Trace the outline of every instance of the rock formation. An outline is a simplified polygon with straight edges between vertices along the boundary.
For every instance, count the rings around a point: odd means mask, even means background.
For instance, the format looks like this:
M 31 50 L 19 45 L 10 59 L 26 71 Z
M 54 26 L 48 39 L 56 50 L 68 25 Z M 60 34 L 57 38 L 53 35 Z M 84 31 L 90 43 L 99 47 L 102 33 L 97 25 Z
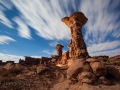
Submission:
M 57 44 L 56 47 L 56 51 L 58 56 L 61 57 L 62 55 L 62 49 L 64 46 L 60 44 Z
M 59 61 L 59 64 L 66 65 L 68 62 L 69 56 L 69 52 L 67 51 L 66 53 L 65 51 Z
M 87 50 L 86 45 L 83 39 L 82 32 L 82 26 L 86 23 L 88 19 L 86 18 L 82 12 L 76 12 L 72 14 L 68 17 L 66 17 L 62 18 L 62 21 L 70 28 L 71 34 L 72 39 L 71 40 L 69 46 L 68 44 L 69 52 L 69 57 L 72 58 L 79 58 L 83 57 L 84 58 L 88 58 L 89 56 Z
M 109 57 L 110 56 L 103 55 L 105 56 L 93 56 L 93 58 L 97 59 L 103 62 L 104 62 L 108 61 Z
M 62 51 L 63 53 L 62 49 L 64 46 L 60 44 L 57 44 L 56 47 L 56 54 L 58 55 L 54 55 L 50 56 L 52 57 L 52 60 L 51 61 L 56 63 L 60 63 L 62 56 Z
M 92 70 L 89 64 L 87 63 L 86 62 L 84 59 L 75 59 L 77 60 L 73 60 L 75 61 L 71 64 L 67 70 L 67 78 L 70 79 L 74 79 L 72 78 L 77 79 L 78 74 L 82 73 L 83 71 L 88 72 L 92 72 Z
M 82 12 L 76 12 L 72 14 L 68 17 L 65 17 L 61 20 L 70 28 L 71 32 L 71 36 L 72 38 L 70 44 L 68 45 L 69 49 L 69 63 L 68 61 L 69 66 L 67 70 L 67 79 L 69 79 L 71 81 L 77 81 L 83 84 L 94 84 L 94 82 L 96 82 L 100 84 L 110 84 L 110 82 L 107 78 L 106 80 L 106 75 L 109 74 L 110 76 L 110 74 L 117 79 L 118 79 L 118 76 L 119 75 L 120 75 L 117 69 L 113 67 L 106 67 L 104 63 L 102 62 L 101 58 L 97 57 L 90 58 L 90 57 L 87 51 L 86 45 L 83 39 L 82 33 L 81 29 L 82 31 L 82 26 L 86 23 L 88 19 L 86 18 Z M 107 58 L 107 59 L 110 57 L 105 56 L 105 59 Z M 63 62 L 64 62 L 64 60 L 60 60 Z M 102 59 L 104 58 L 103 56 Z M 107 60 L 103 60 L 106 61 L 107 61 Z M 119 74 L 118 75 L 117 75 L 115 74 Z M 114 70 L 114 74 L 113 72 Z M 112 70 L 109 70 L 110 69 Z
M 6 65 L 2 66 L 1 64 L 0 71 L 0 90 L 51 90 L 115 90 L 120 90 L 120 63 L 119 65 L 120 59 L 120 55 L 116 56 L 116 58 L 114 57 L 109 58 L 108 56 L 104 56 L 90 57 L 87 51 L 85 42 L 84 42 L 81 29 L 83 25 L 87 22 L 87 19 L 82 12 L 76 12 L 67 17 L 63 18 L 62 21 L 70 28 L 71 32 L 71 36 L 72 38 L 70 43 L 68 47 L 69 47 L 70 50 L 62 54 L 62 49 L 64 46 L 60 44 L 56 44 L 56 52 L 57 54 L 52 56 L 52 58 L 45 58 L 47 57 L 37 58 L 27 57 L 26 56 L 25 61 L 20 59 L 19 64 L 13 63 L 15 62 L 8 61 Z M 29 82 L 29 84 L 25 85 L 19 85 L 19 81 L 26 82 L 24 83 Z M 118 63 L 117 66 L 113 66 L 117 64 L 108 65 L 105 63 L 110 63 L 110 62 L 114 62 Z M 4 81 L 10 83 L 5 85 Z M 1 63 L 4 64 L 3 63 L 0 59 L 0 63 Z M 8 82 L 12 81 L 11 82 L 11 83 Z M 116 59 L 118 60 L 113 60 Z M 57 65 L 55 64 L 58 63 Z

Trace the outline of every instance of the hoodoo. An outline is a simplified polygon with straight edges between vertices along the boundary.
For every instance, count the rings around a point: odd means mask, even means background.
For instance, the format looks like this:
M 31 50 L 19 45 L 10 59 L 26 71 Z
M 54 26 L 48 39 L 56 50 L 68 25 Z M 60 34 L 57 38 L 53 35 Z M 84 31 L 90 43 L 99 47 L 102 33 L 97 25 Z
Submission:
M 71 34 L 71 40 L 69 46 L 68 44 L 69 52 L 69 57 L 72 58 L 88 58 L 89 56 L 87 50 L 86 45 L 83 39 L 82 32 L 82 27 L 87 21 L 88 20 L 82 12 L 76 12 L 72 14 L 68 17 L 66 17 L 62 18 L 62 21 L 70 28 Z

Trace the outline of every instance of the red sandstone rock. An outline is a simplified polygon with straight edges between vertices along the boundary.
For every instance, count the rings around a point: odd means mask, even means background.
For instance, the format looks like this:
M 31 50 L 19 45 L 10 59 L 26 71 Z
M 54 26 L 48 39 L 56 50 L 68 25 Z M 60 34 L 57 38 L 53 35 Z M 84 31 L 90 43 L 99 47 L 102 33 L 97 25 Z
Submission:
M 56 47 L 56 51 L 58 56 L 62 56 L 62 49 L 64 46 L 60 44 L 57 44 Z
M 61 58 L 60 57 L 59 63 L 63 65 L 69 63 L 67 61 L 69 58 L 69 52 L 68 51 L 64 53 Z
M 113 66 L 107 66 L 108 75 L 109 74 L 110 74 L 116 79 L 120 79 L 120 73 L 118 69 Z
M 101 62 L 94 62 L 90 63 L 90 65 L 92 69 L 94 74 L 99 77 L 101 76 L 105 76 L 107 73 L 107 69 L 103 63 Z
M 89 84 L 93 84 L 96 79 L 95 75 L 93 73 L 84 71 L 78 75 L 78 80 L 82 85 L 84 83 Z
M 88 58 L 89 56 L 87 50 L 86 45 L 83 39 L 82 32 L 82 26 L 86 23 L 88 19 L 86 18 L 82 12 L 76 12 L 72 14 L 68 17 L 65 17 L 61 20 L 70 28 L 71 32 L 71 36 L 72 38 L 70 44 L 68 46 L 69 50 L 69 54 L 70 58 L 79 58 L 83 57 L 84 58 Z
M 100 61 L 104 62 L 108 61 L 109 56 L 103 55 L 105 56 L 95 56 L 92 58 L 98 59 Z
M 90 63 L 93 62 L 101 62 L 97 59 L 93 58 L 89 58 L 85 60 Z
M 91 72 L 92 72 L 92 70 L 89 64 L 84 61 L 86 60 L 82 59 L 76 59 L 69 67 L 67 70 L 67 77 L 68 79 L 72 78 L 76 78 L 78 75 L 79 74 L 83 72 L 84 71 L 88 72 L 86 71 Z

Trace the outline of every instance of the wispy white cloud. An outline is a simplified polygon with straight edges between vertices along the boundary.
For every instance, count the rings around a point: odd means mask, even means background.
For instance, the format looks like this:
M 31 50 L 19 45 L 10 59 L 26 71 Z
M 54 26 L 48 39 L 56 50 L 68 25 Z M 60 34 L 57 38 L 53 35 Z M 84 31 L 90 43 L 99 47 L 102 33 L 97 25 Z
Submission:
M 7 34 L 11 34 L 11 33 L 7 31 L 3 31 Z
M 120 30 L 116 30 L 120 27 L 120 21 L 116 22 L 120 15 L 119 12 L 113 10 L 119 5 L 120 1 L 118 0 L 110 1 L 112 0 L 103 1 L 105 0 L 96 1 L 98 0 L 81 0 L 81 5 L 80 5 L 76 7 L 76 5 L 75 1 L 71 0 L 61 0 L 61 2 L 58 1 L 60 0 L 44 1 L 37 0 L 29 2 L 29 0 L 16 0 L 18 1 L 12 0 L 12 2 L 19 11 L 20 11 L 21 15 L 25 20 L 25 25 L 29 25 L 31 27 L 36 30 L 38 35 L 46 39 L 51 39 L 49 40 L 58 39 L 56 40 L 70 39 L 69 30 L 61 21 L 61 17 L 62 18 L 70 14 L 71 12 L 71 8 L 76 11 L 78 10 L 83 12 L 88 17 L 88 21 L 86 26 L 86 31 L 85 40 L 88 41 L 90 35 L 92 38 L 92 44 L 95 43 L 102 42 L 106 39 L 105 38 L 111 37 L 118 38 L 120 37 L 120 34 L 117 32 Z M 110 3 L 111 1 L 112 3 L 112 4 Z M 72 3 L 71 5 L 69 4 Z
M 16 42 L 16 40 L 8 36 L 2 35 L 0 35 L 0 44 L 9 44 L 11 42 Z
M 20 37 L 27 38 L 28 39 L 32 39 L 30 31 L 28 27 L 24 22 L 22 19 L 15 17 L 17 18 L 12 19 L 18 24 L 18 28 L 17 29 L 19 33 L 18 33 Z
M 7 9 L 12 9 L 13 5 L 9 0 L 0 0 L 0 4 L 1 4 Z M 1 5 L 1 7 L 2 7 L 2 6 Z
M 104 51 L 111 50 L 116 48 L 120 46 L 120 41 L 114 41 L 112 42 L 107 42 L 103 43 L 95 44 L 92 45 L 87 48 L 89 53 L 99 52 L 102 51 L 100 52 Z
M 25 0 L 12 0 L 12 2 L 15 6 L 20 12 L 21 17 L 23 17 L 25 22 L 23 22 L 23 24 L 28 25 L 38 32 L 36 34 L 46 39 L 52 40 L 57 39 L 57 40 L 70 39 L 70 37 L 69 32 L 70 32 L 67 26 L 65 26 L 65 24 L 61 22 L 61 18 L 65 17 L 66 16 L 64 12 L 63 14 L 63 10 L 60 5 L 58 0 L 49 1 L 43 0 L 34 0 L 36 1 L 32 0 L 33 1 Z
M 54 46 L 54 47 L 59 43 L 56 41 L 51 42 L 49 44 L 50 46 Z
M 5 11 L 6 10 L 5 7 L 4 8 L 1 4 L 0 7 L 0 11 Z
M 116 21 L 120 18 L 120 14 L 117 10 L 116 12 L 116 8 L 117 8 L 119 4 L 120 6 L 120 1 L 118 0 L 82 0 L 80 7 L 82 12 L 85 14 L 88 19 L 88 21 L 86 25 L 85 26 L 86 30 L 85 39 L 88 44 L 88 45 L 97 43 L 101 43 L 107 40 L 110 41 L 111 38 L 120 38 L 120 21 Z
M 120 55 L 120 49 L 115 49 L 113 50 L 104 51 L 100 52 L 90 53 L 91 56 L 93 56 L 106 55 L 112 57 L 113 56 Z
M 41 52 L 51 55 L 55 55 L 56 53 L 56 51 L 54 50 L 52 51 L 48 50 L 44 50 Z
M 43 50 L 42 52 L 47 54 L 50 55 L 56 55 L 56 53 L 57 55 L 56 50 L 51 50 L 53 51 L 49 50 Z M 63 53 L 67 52 L 67 50 L 63 50 Z
M 9 10 L 12 9 L 13 4 L 9 1 L 7 0 L 0 0 L 0 4 L 3 4 L 1 5 L 0 6 L 0 23 L 4 24 L 5 25 L 10 28 L 14 28 L 12 25 L 11 21 L 8 19 L 4 13 L 4 10 L 5 12 L 8 8 Z
M 118 6 L 119 4 L 120 6 L 120 1 L 118 0 L 106 0 L 108 1 L 102 0 L 86 0 L 82 0 L 80 7 L 82 12 L 85 14 L 88 19 L 88 21 L 85 26 L 85 40 L 88 46 L 88 51 L 92 56 L 99 55 L 105 55 L 112 56 L 120 54 L 120 48 L 119 50 L 120 42 L 120 41 L 116 41 L 115 38 L 116 39 L 120 38 L 120 21 L 116 21 L 120 18 L 120 13 L 115 10 Z M 111 37 L 114 41 L 115 40 L 114 42 L 113 40 L 112 42 Z M 117 48 L 119 49 L 116 49 Z
M 0 53 L 0 60 L 2 60 L 4 62 L 11 60 L 9 61 L 16 61 L 14 62 L 18 63 L 20 58 L 23 59 L 24 59 L 24 56 L 20 56 L 8 54 Z
M 13 28 L 12 24 L 10 20 L 6 18 L 5 14 L 1 11 L 3 10 L 0 10 L 0 23 L 1 23 L 9 27 L 9 28 Z
M 41 58 L 41 56 L 31 56 L 29 57 L 37 58 Z

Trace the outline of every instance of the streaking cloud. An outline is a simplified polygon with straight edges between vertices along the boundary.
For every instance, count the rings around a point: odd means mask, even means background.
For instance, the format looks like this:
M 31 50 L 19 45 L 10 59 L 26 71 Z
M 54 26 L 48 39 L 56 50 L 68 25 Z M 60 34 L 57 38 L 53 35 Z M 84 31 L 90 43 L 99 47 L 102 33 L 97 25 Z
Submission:
M 56 51 L 55 50 L 49 51 L 51 50 L 44 50 L 41 52 L 51 55 L 55 55 L 56 53 Z
M 24 57 L 23 56 L 19 56 L 15 55 L 7 54 L 0 53 L 0 59 L 4 61 L 2 62 L 10 61 L 14 61 L 18 63 L 19 61 L 19 59 L 24 59 Z
M 12 38 L 8 36 L 1 35 L 0 38 L 0 44 L 9 44 L 11 42 L 15 42 L 17 41 Z
M 94 44 L 91 46 L 90 46 L 87 48 L 90 53 L 102 51 L 112 50 L 118 48 L 120 45 L 120 41 L 114 41 L 112 42 L 108 42 L 96 44 Z M 119 53 L 120 53 L 120 52 L 119 51 Z
M 13 28 L 11 21 L 6 18 L 4 13 L 0 10 L 0 23 L 1 23 L 9 27 L 9 28 Z
M 84 27 L 83 30 L 85 30 L 84 37 L 86 44 L 87 44 L 88 52 L 92 55 L 96 54 L 97 55 L 102 53 L 103 54 L 107 53 L 111 51 L 115 55 L 120 54 L 120 51 L 118 51 L 120 46 L 120 19 L 120 12 L 119 8 L 120 4 L 120 0 L 30 0 L 32 1 L 26 0 L 10 0 L 9 2 L 6 0 L 1 0 L 2 7 L 1 5 L 0 8 L 0 21 L 5 25 L 10 28 L 12 28 L 14 24 L 17 24 L 17 27 L 13 27 L 18 31 L 18 35 L 23 38 L 29 39 L 30 40 L 35 37 L 32 37 L 32 31 L 35 31 L 36 35 L 48 40 L 53 40 L 53 42 L 47 44 L 54 47 L 57 42 L 55 41 L 64 40 L 70 40 L 70 31 L 68 27 L 63 23 L 61 22 L 61 18 L 68 16 L 72 13 L 76 11 L 82 11 L 88 19 L 88 21 Z M 19 14 L 13 17 L 12 17 L 10 21 L 6 16 L 4 12 L 6 10 L 11 10 L 14 8 L 13 7 L 17 9 Z M 46 50 L 42 51 L 50 55 L 50 51 Z M 13 21 L 15 23 L 12 23 L 12 19 Z M 118 50 L 115 49 L 118 48 Z
M 106 55 L 112 57 L 112 56 L 119 55 L 120 53 L 120 49 L 116 49 L 112 50 L 102 51 L 100 52 L 90 53 L 91 56 L 93 56 Z
M 54 47 L 59 43 L 56 41 L 52 41 L 54 42 L 50 42 L 49 45 Z
M 120 12 L 115 10 L 119 7 L 120 1 L 118 0 L 106 0 L 108 1 L 102 0 L 82 0 L 80 7 L 82 12 L 88 17 L 88 21 L 86 25 L 85 26 L 85 33 L 84 37 L 88 47 L 88 51 L 90 54 L 91 55 L 108 55 L 112 56 L 120 54 L 119 48 L 117 51 L 116 47 L 118 49 L 120 45 L 120 20 L 119 22 L 120 16 Z M 113 40 L 115 41 L 112 41 Z M 112 53 L 113 52 L 115 53 Z M 111 53 L 113 54 L 110 54 Z
M 19 36 L 20 36 L 24 38 L 31 39 L 32 39 L 31 36 L 31 35 L 30 31 L 28 27 L 24 22 L 22 19 L 15 17 L 17 18 L 12 19 L 19 25 L 17 29 L 19 33 L 18 32 Z
M 67 27 L 62 23 L 61 24 L 61 19 L 64 15 L 65 17 L 65 13 L 63 13 L 62 9 L 59 3 L 59 1 L 47 1 L 37 0 L 33 1 L 33 0 L 32 1 L 26 0 L 21 0 L 15 1 L 17 0 L 12 0 L 12 1 L 16 8 L 20 11 L 21 17 L 23 17 L 23 18 L 25 22 L 22 24 L 27 25 L 31 27 L 37 32 L 36 34 L 46 39 L 52 40 L 57 39 L 57 40 L 70 39 L 69 31 Z M 17 23 L 18 25 L 20 24 L 18 23 Z
M 119 19 L 120 19 L 120 12 L 119 12 L 114 9 L 118 8 L 118 6 L 120 3 L 120 1 L 118 0 L 106 0 L 108 1 L 104 0 L 82 0 L 80 7 L 82 12 L 88 17 L 88 21 L 86 25 L 85 26 L 86 29 L 85 34 L 85 39 L 89 46 L 91 44 L 103 43 L 101 42 L 111 41 L 111 38 L 120 38 L 120 29 L 119 31 L 120 25 L 120 21 L 116 21 Z

